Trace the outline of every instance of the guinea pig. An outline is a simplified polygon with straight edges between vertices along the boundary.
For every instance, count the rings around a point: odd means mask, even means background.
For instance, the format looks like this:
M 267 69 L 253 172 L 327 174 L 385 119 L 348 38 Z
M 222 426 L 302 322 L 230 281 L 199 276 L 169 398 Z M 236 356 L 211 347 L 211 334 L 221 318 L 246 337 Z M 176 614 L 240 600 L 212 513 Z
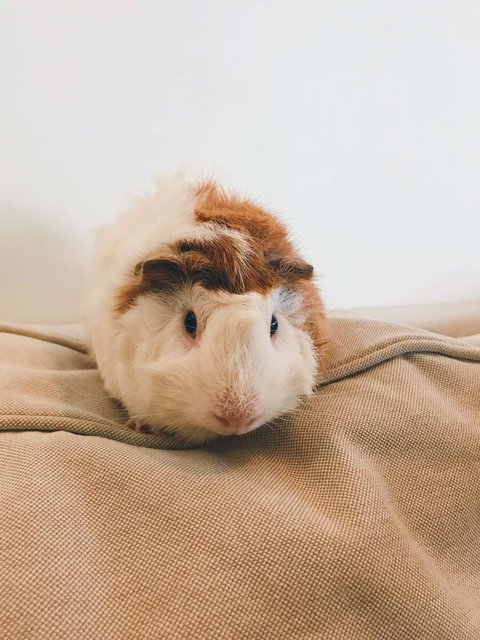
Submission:
M 328 341 L 323 303 L 313 280 L 313 267 L 298 254 L 284 225 L 274 216 L 250 200 L 226 192 L 213 181 L 196 184 L 179 175 L 158 181 L 154 194 L 137 200 L 134 206 L 116 221 L 97 230 L 91 282 L 88 295 L 86 320 L 88 341 L 108 393 L 118 399 L 130 413 L 129 427 L 146 433 L 167 432 L 193 444 L 202 444 L 215 437 L 245 434 L 295 408 L 300 398 L 311 393 L 325 358 L 325 347 Z

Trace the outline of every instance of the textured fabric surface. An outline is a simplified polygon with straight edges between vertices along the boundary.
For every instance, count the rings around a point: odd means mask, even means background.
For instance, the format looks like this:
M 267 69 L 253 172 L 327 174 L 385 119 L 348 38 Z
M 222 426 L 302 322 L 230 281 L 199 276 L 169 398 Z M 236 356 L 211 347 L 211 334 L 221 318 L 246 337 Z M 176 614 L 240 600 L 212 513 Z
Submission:
M 465 302 L 463 303 L 448 303 L 398 306 L 374 307 L 343 309 L 333 311 L 335 317 L 373 319 L 405 325 L 409 325 L 453 337 L 462 337 L 478 333 L 480 322 L 480 302 Z
M 76 339 L 53 330 L 5 325 L 0 333 L 0 636 L 5 639 L 242 638 L 455 639 L 480 638 L 480 351 L 474 335 L 464 340 L 383 322 L 350 318 L 331 318 L 332 367 L 316 394 L 287 419 L 242 437 L 225 439 L 195 450 L 180 450 L 178 443 L 165 438 L 134 433 L 126 429 L 123 409 L 104 394 L 95 365 Z

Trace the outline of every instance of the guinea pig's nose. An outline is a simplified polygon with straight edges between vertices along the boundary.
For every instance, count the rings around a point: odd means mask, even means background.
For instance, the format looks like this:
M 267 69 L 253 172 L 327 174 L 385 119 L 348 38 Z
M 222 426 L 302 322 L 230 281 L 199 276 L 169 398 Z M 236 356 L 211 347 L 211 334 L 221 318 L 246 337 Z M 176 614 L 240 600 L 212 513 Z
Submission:
M 259 417 L 259 415 L 251 416 L 251 413 L 247 416 L 243 416 L 235 415 L 233 416 L 226 414 L 223 415 L 213 414 L 218 423 L 229 433 L 244 432 L 248 431 L 248 428 L 254 424 Z

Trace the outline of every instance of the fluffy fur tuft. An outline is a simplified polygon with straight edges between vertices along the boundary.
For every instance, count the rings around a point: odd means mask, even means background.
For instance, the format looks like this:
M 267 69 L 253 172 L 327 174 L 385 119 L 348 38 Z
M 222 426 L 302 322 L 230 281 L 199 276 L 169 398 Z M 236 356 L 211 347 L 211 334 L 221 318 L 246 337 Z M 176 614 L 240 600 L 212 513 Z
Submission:
M 151 431 L 160 430 L 177 433 L 192 443 L 204 443 L 213 437 L 245 433 L 293 409 L 301 396 L 312 392 L 327 342 L 323 305 L 313 281 L 313 268 L 300 257 L 281 221 L 251 202 L 226 193 L 213 182 L 193 185 L 181 177 L 160 181 L 153 196 L 139 200 L 133 209 L 98 231 L 87 312 L 88 338 L 108 392 L 122 401 L 128 410 L 134 428 Z M 183 323 L 188 313 L 193 313 L 197 321 L 195 335 L 189 335 Z M 273 320 L 278 321 L 278 331 L 270 331 Z

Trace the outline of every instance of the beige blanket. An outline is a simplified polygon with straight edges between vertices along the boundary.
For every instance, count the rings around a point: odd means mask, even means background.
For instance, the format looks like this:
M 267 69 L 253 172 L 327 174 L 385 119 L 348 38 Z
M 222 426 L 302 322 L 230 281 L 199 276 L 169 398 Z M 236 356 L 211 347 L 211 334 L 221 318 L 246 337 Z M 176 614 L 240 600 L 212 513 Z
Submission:
M 94 363 L 82 350 L 81 343 L 57 330 L 4 326 L 0 336 L 0 636 L 4 639 L 243 638 L 444 639 L 480 638 L 480 347 L 471 339 L 454 338 L 380 321 L 338 316 L 332 319 L 333 365 L 318 392 L 287 420 L 243 437 L 222 440 L 201 449 L 181 451 L 173 440 L 129 432 L 122 409 L 104 394 Z

